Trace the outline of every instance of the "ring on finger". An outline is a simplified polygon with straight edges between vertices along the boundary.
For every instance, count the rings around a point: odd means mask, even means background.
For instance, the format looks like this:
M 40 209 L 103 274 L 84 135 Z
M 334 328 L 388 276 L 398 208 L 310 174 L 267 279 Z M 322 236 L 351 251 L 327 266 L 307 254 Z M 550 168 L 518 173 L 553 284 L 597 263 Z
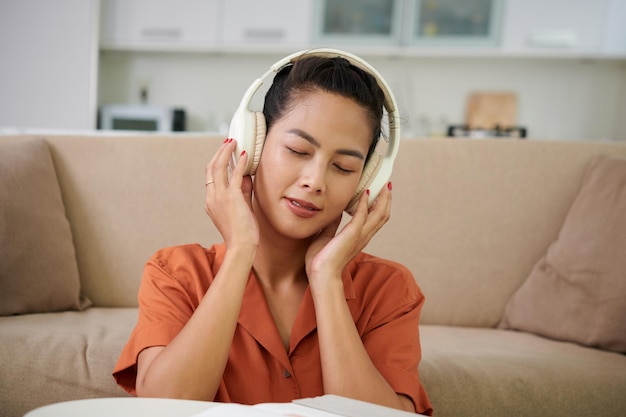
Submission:
M 214 183 L 216 181 L 212 180 L 210 180 L 205 183 L 205 187 L 209 185 L 210 184 Z

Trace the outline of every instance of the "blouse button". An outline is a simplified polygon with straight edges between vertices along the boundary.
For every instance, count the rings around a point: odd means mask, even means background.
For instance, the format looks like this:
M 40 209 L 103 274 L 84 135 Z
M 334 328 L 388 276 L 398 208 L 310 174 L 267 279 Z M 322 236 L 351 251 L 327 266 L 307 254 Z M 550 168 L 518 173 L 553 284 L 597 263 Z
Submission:
M 283 371 L 283 377 L 287 378 L 291 377 L 291 376 L 290 372 L 286 369 L 284 370 Z

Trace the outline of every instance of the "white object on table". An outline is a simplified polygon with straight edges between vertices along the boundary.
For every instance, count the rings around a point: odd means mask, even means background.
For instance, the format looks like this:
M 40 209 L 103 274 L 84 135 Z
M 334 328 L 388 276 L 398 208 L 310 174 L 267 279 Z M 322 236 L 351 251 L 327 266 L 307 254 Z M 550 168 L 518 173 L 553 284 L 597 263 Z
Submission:
M 339 416 L 346 417 L 414 417 L 420 415 L 371 403 L 334 395 L 324 395 L 319 397 L 297 399 L 290 403 L 263 403 L 250 406 L 239 404 L 219 404 L 192 417 L 278 417 L 282 416 L 295 417 L 335 417 Z
M 189 417 L 218 405 L 212 402 L 154 398 L 119 397 L 121 398 L 106 398 L 90 399 L 62 402 L 43 406 L 26 413 L 24 417 L 132 417 Z

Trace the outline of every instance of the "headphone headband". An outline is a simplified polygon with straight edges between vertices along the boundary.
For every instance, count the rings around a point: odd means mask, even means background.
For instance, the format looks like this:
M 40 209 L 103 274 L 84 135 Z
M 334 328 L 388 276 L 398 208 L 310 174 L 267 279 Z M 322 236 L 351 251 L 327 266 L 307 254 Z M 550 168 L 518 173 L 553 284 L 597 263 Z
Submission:
M 319 48 L 300 51 L 288 56 L 275 63 L 270 69 L 266 75 L 268 75 L 273 72 L 277 73 L 283 68 L 293 63 L 302 58 L 309 56 L 318 56 L 330 58 L 341 57 L 347 60 L 353 65 L 371 74 L 375 78 L 385 97 L 385 107 L 389 113 L 395 112 L 397 107 L 396 103 L 390 88 L 384 79 L 377 70 L 361 58 L 353 54 L 340 50 L 328 48 Z
M 384 96 L 384 106 L 388 114 L 388 119 L 390 134 L 390 140 L 400 139 L 398 137 L 394 138 L 392 136 L 396 132 L 399 137 L 399 124 L 400 121 L 395 98 L 388 84 L 378 71 L 363 59 L 355 55 L 345 51 L 331 48 L 316 48 L 301 51 L 294 53 L 283 58 L 272 65 L 261 77 L 254 81 L 246 91 L 241 101 L 240 107 L 247 108 L 257 90 L 261 87 L 265 79 L 272 74 L 276 74 L 285 67 L 294 63 L 300 59 L 309 56 L 320 56 L 330 58 L 340 57 L 345 59 L 351 64 L 371 74 L 375 79 Z
M 381 188 L 389 181 L 400 141 L 400 120 L 395 99 L 392 92 L 387 83 L 375 68 L 359 57 L 344 51 L 328 48 L 317 48 L 300 51 L 287 56 L 272 65 L 268 71 L 250 85 L 246 91 L 231 123 L 229 137 L 233 137 L 239 141 L 249 135 L 257 149 L 250 149 L 254 155 L 254 160 L 249 159 L 246 171 L 250 174 L 254 174 L 260 157 L 266 132 L 265 122 L 262 113 L 249 111 L 248 107 L 254 95 L 263 83 L 264 79 L 303 58 L 311 56 L 318 56 L 330 58 L 340 57 L 345 59 L 352 65 L 372 75 L 375 79 L 384 96 L 384 107 L 387 113 L 389 132 L 388 145 L 382 154 L 378 145 L 375 151 L 370 157 L 371 161 L 366 163 L 359 186 L 345 211 L 352 213 L 358 202 L 358 196 L 367 189 L 372 189 L 368 202 L 371 206 Z

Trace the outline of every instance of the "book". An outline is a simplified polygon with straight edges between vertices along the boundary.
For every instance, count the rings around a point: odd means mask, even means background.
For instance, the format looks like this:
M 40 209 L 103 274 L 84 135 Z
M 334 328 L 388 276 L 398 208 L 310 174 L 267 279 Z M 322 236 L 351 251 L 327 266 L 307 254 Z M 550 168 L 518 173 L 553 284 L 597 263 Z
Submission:
M 194 417 L 318 417 L 406 417 L 420 415 L 413 413 L 399 410 L 375 404 L 343 397 L 334 395 L 325 395 L 317 397 L 298 399 L 288 403 L 264 403 L 253 405 L 247 405 L 232 403 L 222 403 L 193 416 Z

